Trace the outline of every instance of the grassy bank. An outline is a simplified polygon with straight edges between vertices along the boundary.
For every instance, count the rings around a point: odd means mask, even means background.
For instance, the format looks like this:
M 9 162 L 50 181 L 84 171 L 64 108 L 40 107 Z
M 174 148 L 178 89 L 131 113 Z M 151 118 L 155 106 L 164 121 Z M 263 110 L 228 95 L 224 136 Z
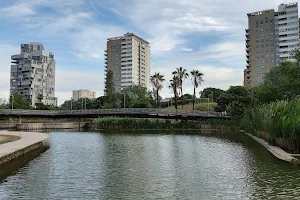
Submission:
M 98 128 L 103 129 L 109 129 L 116 130 L 125 129 L 123 130 L 130 129 L 171 129 L 169 130 L 176 129 L 194 129 L 198 130 L 203 129 L 219 129 L 222 127 L 233 127 L 237 125 L 236 121 L 228 120 L 218 120 L 196 121 L 172 120 L 150 119 L 128 118 L 106 117 L 108 118 L 99 118 L 94 120 L 94 122 Z
M 271 143 L 284 149 L 292 153 L 300 153 L 300 99 L 295 99 L 289 102 L 285 101 L 279 101 L 253 108 L 247 111 L 244 117 L 241 122 L 241 128 L 256 135 L 257 136 L 266 140 Z
M 15 141 L 20 139 L 21 138 L 17 136 L 5 135 L 0 135 L 0 145 L 6 143 Z

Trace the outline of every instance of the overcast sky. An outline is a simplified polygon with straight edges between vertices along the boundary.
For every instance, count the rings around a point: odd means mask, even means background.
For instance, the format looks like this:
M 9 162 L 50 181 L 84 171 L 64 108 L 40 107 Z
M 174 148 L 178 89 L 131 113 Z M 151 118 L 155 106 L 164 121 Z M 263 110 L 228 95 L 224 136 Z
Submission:
M 70 98 L 74 89 L 89 89 L 97 92 L 97 96 L 103 95 L 104 79 L 104 52 L 107 38 L 122 35 L 127 32 L 132 32 L 148 40 L 151 44 L 151 73 L 159 72 L 165 75 L 166 81 L 162 94 L 163 98 L 172 95 L 168 87 L 172 71 L 177 67 L 181 66 L 189 70 L 197 69 L 204 73 L 204 82 L 200 88 L 211 87 L 226 89 L 231 85 L 243 85 L 243 70 L 245 66 L 245 42 L 244 31 L 247 26 L 247 13 L 267 9 L 276 9 L 280 3 L 291 3 L 295 1 L 263 0 L 153 0 L 149 1 L 143 0 L 0 0 L 0 97 L 8 98 L 9 92 L 10 66 L 10 55 L 19 53 L 20 43 L 42 42 L 47 50 L 55 53 L 56 63 L 56 94 L 60 103 Z M 192 93 L 191 80 L 185 80 L 184 91 Z

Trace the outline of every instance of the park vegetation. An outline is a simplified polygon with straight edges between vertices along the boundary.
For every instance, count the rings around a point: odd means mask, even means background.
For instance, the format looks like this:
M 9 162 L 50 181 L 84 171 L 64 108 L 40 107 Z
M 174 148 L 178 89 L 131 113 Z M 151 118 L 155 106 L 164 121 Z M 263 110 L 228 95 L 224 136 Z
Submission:
M 216 129 L 220 130 L 222 125 L 223 128 L 227 127 L 231 127 L 233 130 L 238 124 L 238 122 L 234 120 L 215 120 L 199 121 L 177 120 L 150 119 L 130 118 L 107 117 L 105 118 L 99 118 L 94 120 L 94 122 L 98 128 L 103 129 L 119 130 L 138 129 L 171 129 L 169 130 L 178 129 L 189 129 L 191 130 Z
M 276 145 L 291 152 L 296 153 L 300 153 L 300 52 L 298 48 L 292 53 L 296 61 L 282 61 L 279 65 L 271 69 L 269 73 L 266 74 L 263 83 L 249 89 L 239 86 L 233 86 L 219 96 L 216 100 L 217 105 L 215 109 L 217 111 L 226 111 L 232 119 L 241 119 L 241 128 L 256 135 L 257 136 L 267 140 L 272 144 Z

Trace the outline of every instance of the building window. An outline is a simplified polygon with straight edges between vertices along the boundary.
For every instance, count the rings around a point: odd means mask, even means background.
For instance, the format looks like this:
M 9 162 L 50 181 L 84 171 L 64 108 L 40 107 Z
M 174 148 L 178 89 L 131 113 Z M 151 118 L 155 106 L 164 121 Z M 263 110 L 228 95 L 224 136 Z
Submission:
M 256 40 L 257 43 L 261 42 L 259 41 L 261 40 Z
M 263 19 L 260 19 L 260 24 L 263 25 Z
M 268 17 L 265 17 L 265 23 L 268 24 Z

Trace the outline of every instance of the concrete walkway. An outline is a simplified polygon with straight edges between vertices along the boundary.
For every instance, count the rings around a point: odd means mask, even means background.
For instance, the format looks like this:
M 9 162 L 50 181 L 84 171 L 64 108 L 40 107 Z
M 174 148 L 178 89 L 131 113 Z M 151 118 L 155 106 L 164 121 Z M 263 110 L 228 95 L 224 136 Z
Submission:
M 0 135 L 4 135 L 15 136 L 21 137 L 21 139 L 12 142 L 1 144 L 0 147 L 0 161 L 1 159 L 1 158 L 18 151 L 23 149 L 31 145 L 35 144 L 39 142 L 42 142 L 49 138 L 49 134 L 42 133 L 26 132 L 14 132 L 6 131 L 2 131 L 1 130 Z
M 280 148 L 276 146 L 273 146 L 269 144 L 264 140 L 255 136 L 252 135 L 252 134 L 242 131 L 240 132 L 244 132 L 247 135 L 251 137 L 255 140 L 262 145 L 270 152 L 276 157 L 281 160 L 294 163 L 299 164 L 299 160 L 291 155 L 292 154 L 288 153 Z

